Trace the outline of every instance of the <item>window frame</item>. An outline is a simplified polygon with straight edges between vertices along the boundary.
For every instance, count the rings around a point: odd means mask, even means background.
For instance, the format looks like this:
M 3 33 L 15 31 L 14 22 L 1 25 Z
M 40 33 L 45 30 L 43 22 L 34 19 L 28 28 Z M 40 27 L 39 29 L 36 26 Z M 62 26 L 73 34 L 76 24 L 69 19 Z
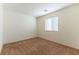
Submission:
M 46 32 L 58 32 L 58 16 L 53 16 L 45 20 L 45 30 Z M 57 25 L 55 24 L 55 26 L 57 27 L 56 31 L 55 29 L 53 29 L 54 27 L 51 30 L 48 30 L 46 29 L 47 26 L 46 26 L 46 20 L 48 20 L 51 19 L 50 21 L 52 21 L 52 18 L 55 17 L 57 18 L 56 20 L 57 20 L 57 22 L 56 21 Z M 53 20 L 55 20 L 54 18 Z M 54 22 L 54 21 L 53 21 Z M 52 26 L 52 25 L 51 26 Z

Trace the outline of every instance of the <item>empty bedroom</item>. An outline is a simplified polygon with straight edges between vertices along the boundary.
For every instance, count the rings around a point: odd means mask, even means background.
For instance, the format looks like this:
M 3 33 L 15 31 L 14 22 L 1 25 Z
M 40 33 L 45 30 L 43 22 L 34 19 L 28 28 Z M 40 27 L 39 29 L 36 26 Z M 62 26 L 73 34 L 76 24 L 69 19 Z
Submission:
M 79 55 L 79 3 L 0 3 L 0 54 L 3 55 Z

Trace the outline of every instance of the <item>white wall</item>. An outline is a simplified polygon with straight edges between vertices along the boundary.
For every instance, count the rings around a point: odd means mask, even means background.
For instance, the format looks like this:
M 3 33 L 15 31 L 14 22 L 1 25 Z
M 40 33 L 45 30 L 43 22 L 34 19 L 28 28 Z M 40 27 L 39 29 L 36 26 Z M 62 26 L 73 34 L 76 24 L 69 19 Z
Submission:
M 3 45 L 3 7 L 1 3 L 0 4 L 0 53 Z
M 79 4 L 74 4 L 76 5 L 73 5 L 69 7 L 63 9 L 56 12 L 45 15 L 37 18 L 37 22 L 38 36 L 46 39 L 60 43 L 65 45 L 73 47 L 79 49 Z M 44 24 L 45 26 L 44 22 L 45 23 L 44 21 L 49 18 L 53 16 L 58 16 L 59 20 L 58 19 L 59 23 L 59 31 L 57 32 L 45 32 L 44 28 L 45 30 L 45 28 Z
M 9 43 L 22 40 L 31 38 L 36 37 L 36 19 L 34 17 L 24 14 L 13 11 L 5 9 L 5 6 L 4 9 L 4 44 L 7 43 Z

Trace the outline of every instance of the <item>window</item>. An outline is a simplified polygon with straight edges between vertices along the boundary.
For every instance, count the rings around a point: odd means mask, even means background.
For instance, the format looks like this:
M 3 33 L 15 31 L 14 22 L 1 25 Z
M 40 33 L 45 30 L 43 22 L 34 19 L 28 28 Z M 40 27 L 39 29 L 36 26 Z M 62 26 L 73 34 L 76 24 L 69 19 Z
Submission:
M 45 31 L 58 31 L 58 17 L 56 16 L 54 16 L 50 18 L 46 20 L 45 21 Z

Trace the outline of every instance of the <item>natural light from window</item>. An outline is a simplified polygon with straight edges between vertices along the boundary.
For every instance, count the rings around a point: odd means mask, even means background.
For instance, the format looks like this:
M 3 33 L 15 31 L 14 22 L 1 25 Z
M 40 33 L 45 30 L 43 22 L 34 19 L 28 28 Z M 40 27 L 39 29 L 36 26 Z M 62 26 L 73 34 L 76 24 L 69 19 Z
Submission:
M 56 16 L 54 16 L 50 18 L 46 20 L 45 21 L 45 31 L 58 31 L 58 17 Z

